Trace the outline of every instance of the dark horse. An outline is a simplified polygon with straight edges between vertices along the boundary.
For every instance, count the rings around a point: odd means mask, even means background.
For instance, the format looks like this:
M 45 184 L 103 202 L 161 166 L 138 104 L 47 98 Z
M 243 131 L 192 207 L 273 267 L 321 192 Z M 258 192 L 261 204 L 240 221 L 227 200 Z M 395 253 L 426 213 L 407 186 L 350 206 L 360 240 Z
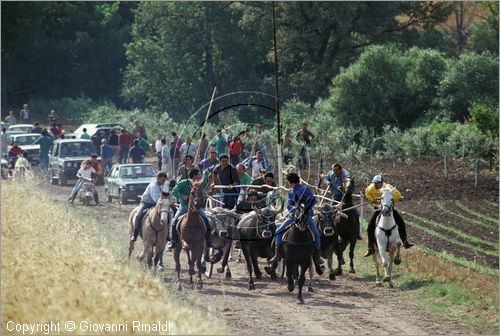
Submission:
M 258 266 L 258 258 L 265 258 L 268 260 L 274 256 L 274 250 L 271 245 L 276 230 L 275 219 L 277 214 L 283 211 L 283 203 L 280 210 L 274 210 L 271 205 L 261 209 L 257 209 L 247 214 L 243 215 L 238 225 L 238 228 L 242 251 L 244 255 L 247 265 L 247 269 L 249 274 L 248 289 L 255 290 L 255 285 L 253 281 L 252 273 L 254 272 L 256 279 L 262 279 L 262 273 Z M 274 264 L 270 273 L 273 280 L 277 279 L 275 271 L 277 263 Z
M 295 287 L 294 280 L 294 275 L 298 274 L 298 286 L 299 288 L 297 298 L 299 304 L 303 304 L 302 289 L 305 282 L 305 273 L 311 265 L 311 262 L 314 248 L 313 235 L 308 226 L 309 216 L 308 209 L 306 209 L 306 201 L 301 199 L 296 207 L 294 211 L 296 220 L 285 232 L 283 235 L 284 259 L 286 264 L 287 281 L 289 293 L 293 291 Z
M 193 190 L 189 197 L 187 214 L 181 217 L 177 226 L 181 248 L 186 251 L 189 267 L 189 273 L 190 279 L 189 283 L 192 288 L 193 284 L 193 275 L 195 274 L 194 265 L 198 268 L 198 280 L 196 285 L 199 290 L 203 287 L 202 276 L 202 266 L 201 261 L 205 243 L 205 237 L 206 227 L 196 208 L 197 203 L 199 200 L 195 198 L 196 196 L 196 190 Z M 181 266 L 180 263 L 180 247 L 175 247 L 174 252 L 175 270 L 177 274 L 177 279 L 178 289 L 181 290 L 180 273 Z
M 337 211 L 331 204 L 325 204 L 316 208 L 314 219 L 315 223 L 317 226 L 321 236 L 321 256 L 326 259 L 329 272 L 329 280 L 335 280 L 335 272 L 333 269 L 333 253 L 337 254 L 338 265 L 340 265 L 342 260 L 342 255 L 340 249 L 338 233 L 336 226 L 334 225 L 334 221 Z
M 339 250 L 340 254 L 337 258 L 341 261 L 336 270 L 336 275 L 342 275 L 342 265 L 344 262 L 343 254 L 348 244 L 349 246 L 350 268 L 348 273 L 355 273 L 354 265 L 353 261 L 354 257 L 354 251 L 357 241 L 357 217 L 356 209 L 352 209 L 346 211 L 338 212 L 335 217 L 335 223 L 338 233 L 340 239 L 339 244 L 340 245 Z M 352 195 L 354 187 L 353 180 L 347 178 L 343 183 L 341 189 L 344 194 L 340 204 L 342 210 L 353 206 Z

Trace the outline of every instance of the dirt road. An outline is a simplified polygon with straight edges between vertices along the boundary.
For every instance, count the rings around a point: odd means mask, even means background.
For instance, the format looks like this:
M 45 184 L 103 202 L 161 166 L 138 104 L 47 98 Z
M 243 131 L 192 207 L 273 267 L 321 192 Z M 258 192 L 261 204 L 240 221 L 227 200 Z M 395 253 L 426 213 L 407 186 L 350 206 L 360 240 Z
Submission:
M 205 306 L 219 318 L 225 320 L 231 333 L 236 334 L 344 334 L 374 334 L 378 335 L 391 334 L 408 334 L 412 335 L 437 334 L 463 334 L 478 333 L 459 321 L 441 317 L 434 313 L 428 312 L 401 292 L 387 288 L 375 288 L 373 282 L 358 277 L 354 274 L 346 274 L 331 282 L 324 276 L 318 281 L 313 281 L 314 293 L 304 293 L 305 305 L 297 305 L 295 299 L 296 293 L 288 293 L 285 281 L 272 282 L 266 274 L 262 280 L 256 282 L 256 291 L 247 291 L 246 268 L 242 259 L 242 263 L 231 262 L 232 279 L 224 280 L 224 275 L 215 273 L 210 279 L 205 279 L 205 287 L 201 290 L 191 290 L 185 285 L 183 290 L 179 295 L 184 299 Z M 123 248 L 126 249 L 128 243 L 127 218 L 134 205 L 120 205 L 116 203 L 106 203 L 103 198 L 103 207 L 88 206 L 85 211 L 98 219 L 99 223 L 123 238 Z M 72 187 L 62 187 L 45 184 L 44 189 L 57 202 L 66 202 Z M 170 252 L 165 254 L 166 268 L 163 276 L 168 284 L 174 281 L 173 261 Z M 100 196 L 104 198 L 103 188 L 99 186 Z M 81 209 L 84 207 L 75 203 L 74 207 Z M 187 263 L 184 258 L 183 268 Z M 183 276 L 187 282 L 187 274 Z

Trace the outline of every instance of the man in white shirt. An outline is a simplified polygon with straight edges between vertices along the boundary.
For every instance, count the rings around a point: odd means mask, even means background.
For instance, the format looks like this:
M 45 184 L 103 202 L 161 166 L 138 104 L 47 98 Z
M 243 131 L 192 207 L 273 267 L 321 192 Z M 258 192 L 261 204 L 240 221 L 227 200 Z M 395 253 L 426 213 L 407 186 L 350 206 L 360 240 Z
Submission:
M 28 124 L 30 123 L 30 112 L 28 104 L 24 104 L 22 110 L 20 110 L 19 121 L 20 119 L 21 123 Z
M 260 175 L 259 171 L 262 169 L 266 170 L 268 168 L 267 167 L 264 161 L 263 153 L 260 151 L 256 153 L 256 155 L 255 159 L 250 159 L 250 164 L 252 171 L 252 179 L 254 179 L 260 176 Z
M 196 152 L 196 145 L 195 145 L 191 143 L 191 139 L 190 137 L 186 137 L 186 141 L 181 145 L 180 150 L 182 161 L 186 155 L 190 155 L 194 157 Z
M 161 153 L 163 146 L 161 139 L 162 141 L 162 135 L 159 133 L 158 132 L 155 144 L 155 149 L 158 160 L 158 169 L 161 170 L 162 168 L 162 157 Z
M 91 162 L 90 160 L 85 160 L 84 164 L 79 170 L 77 173 L 77 177 L 79 178 L 78 182 L 75 185 L 68 200 L 68 202 L 73 203 L 76 196 L 83 186 L 87 179 L 88 180 L 92 179 L 95 173 L 96 175 L 96 170 L 92 167 Z

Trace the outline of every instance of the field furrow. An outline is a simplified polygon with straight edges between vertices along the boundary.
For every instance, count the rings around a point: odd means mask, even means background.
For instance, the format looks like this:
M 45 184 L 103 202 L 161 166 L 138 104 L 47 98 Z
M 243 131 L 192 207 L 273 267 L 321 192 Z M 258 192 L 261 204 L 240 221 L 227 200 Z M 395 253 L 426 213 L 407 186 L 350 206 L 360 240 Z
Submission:
M 455 205 L 461 209 L 467 212 L 472 215 L 484 220 L 492 223 L 498 226 L 499 220 L 498 218 L 486 215 L 473 210 L 468 207 L 460 202 L 461 201 L 455 201 Z
M 471 224 L 484 227 L 484 228 L 493 229 L 498 227 L 498 224 L 486 223 L 480 220 L 468 217 L 455 212 L 447 208 L 444 204 L 440 202 L 436 202 L 436 206 L 442 211 L 447 214 L 451 215 L 464 221 L 470 224 Z

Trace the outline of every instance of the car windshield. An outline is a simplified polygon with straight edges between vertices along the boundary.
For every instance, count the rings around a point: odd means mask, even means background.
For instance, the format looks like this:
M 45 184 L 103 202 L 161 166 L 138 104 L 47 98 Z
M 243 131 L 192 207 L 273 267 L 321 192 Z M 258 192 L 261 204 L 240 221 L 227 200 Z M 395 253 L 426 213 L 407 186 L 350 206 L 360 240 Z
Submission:
M 27 136 L 21 136 L 11 137 L 11 140 L 15 140 L 18 146 L 22 146 L 31 145 L 41 136 L 39 135 L 31 135 Z
M 59 155 L 62 157 L 91 156 L 90 155 L 95 152 L 94 145 L 90 142 L 70 142 L 61 144 L 60 153 Z
M 23 132 L 27 133 L 32 131 L 32 127 L 30 126 L 17 126 L 13 127 L 9 127 L 9 130 L 12 131 L 16 131 Z
M 120 170 L 119 177 L 122 178 L 136 178 L 149 177 L 153 177 L 156 175 L 153 167 L 151 166 L 127 166 L 125 167 L 121 167 Z

